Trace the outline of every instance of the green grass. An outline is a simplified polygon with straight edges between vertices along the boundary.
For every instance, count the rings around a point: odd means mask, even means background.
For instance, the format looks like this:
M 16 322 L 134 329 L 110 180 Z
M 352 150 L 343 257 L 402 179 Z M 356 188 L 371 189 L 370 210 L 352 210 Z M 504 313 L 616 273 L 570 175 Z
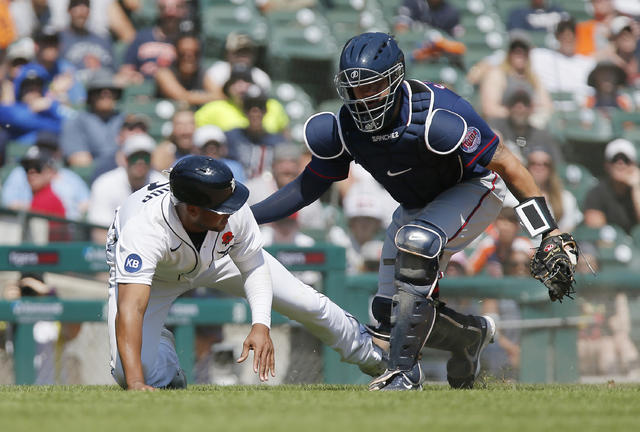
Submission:
M 155 431 L 300 431 L 352 432 L 363 431 L 381 432 L 488 431 L 558 431 L 640 431 L 640 385 L 517 385 L 494 382 L 475 390 L 455 391 L 441 385 L 426 386 L 423 392 L 377 393 L 367 392 L 363 386 L 314 385 L 310 386 L 238 386 L 234 387 L 194 386 L 184 391 L 162 391 L 150 393 L 125 392 L 116 387 L 84 386 L 0 386 L 0 431 L 65 431 L 102 431 L 117 432 L 150 430 Z

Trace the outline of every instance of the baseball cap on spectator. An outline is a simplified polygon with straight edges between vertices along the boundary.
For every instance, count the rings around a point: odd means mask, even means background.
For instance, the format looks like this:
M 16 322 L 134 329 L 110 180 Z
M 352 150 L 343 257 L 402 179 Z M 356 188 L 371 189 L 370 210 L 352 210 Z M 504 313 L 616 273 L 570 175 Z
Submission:
M 196 129 L 193 135 L 193 144 L 198 148 L 203 148 L 207 144 L 214 142 L 219 145 L 222 144 L 222 145 L 226 144 L 227 140 L 226 136 L 222 130 L 218 127 L 214 125 L 206 125 L 200 127 Z
M 80 5 L 85 5 L 89 7 L 90 7 L 90 0 L 69 0 L 68 8 L 69 10 L 74 7 Z
M 627 30 L 631 32 L 632 30 L 632 26 L 633 20 L 626 16 L 620 15 L 613 18 L 609 26 L 612 39 L 620 35 L 623 31 Z
M 249 86 L 249 88 L 243 98 L 243 109 L 246 113 L 252 108 L 256 107 L 266 113 L 267 96 L 260 87 L 256 85 Z
M 143 152 L 150 154 L 152 153 L 156 146 L 155 141 L 148 134 L 144 133 L 139 133 L 131 136 L 126 139 L 123 144 L 122 151 L 124 155 L 128 158 L 132 155 L 136 153 Z
M 533 46 L 532 40 L 527 32 L 519 29 L 516 29 L 509 32 L 509 41 L 508 50 L 510 51 L 517 47 L 521 47 L 529 51 Z
M 115 83 L 114 74 L 109 70 L 105 68 L 101 68 L 94 71 L 90 76 L 87 81 L 86 86 L 87 93 L 91 93 L 96 91 L 100 91 L 106 89 L 111 90 L 115 94 L 116 100 L 120 97 L 122 93 L 121 87 Z
M 345 196 L 343 202 L 344 214 L 347 219 L 350 219 L 356 217 L 370 217 L 381 221 L 384 219 L 382 205 L 382 199 L 374 192 L 365 188 L 356 187 L 352 187 Z
M 631 161 L 635 163 L 637 158 L 637 153 L 634 145 L 629 141 L 623 138 L 619 138 L 612 141 L 607 144 L 604 155 L 607 162 L 611 162 L 619 155 L 623 155 Z
M 123 128 L 126 128 L 130 130 L 136 128 L 142 129 L 144 132 L 148 132 L 150 127 L 151 121 L 150 117 L 144 114 L 136 113 L 130 113 L 125 116 L 123 124 Z
M 21 159 L 20 164 L 27 172 L 31 169 L 34 169 L 39 172 L 41 171 L 43 166 L 47 165 L 51 165 L 53 162 L 53 156 L 52 152 L 34 145 L 30 147 Z
M 59 32 L 56 28 L 51 25 L 46 25 L 38 29 L 35 33 L 33 38 L 36 43 L 58 43 L 60 38 Z
M 33 40 L 29 37 L 24 37 L 12 43 L 7 49 L 6 55 L 6 59 L 11 62 L 15 62 L 17 60 L 23 60 L 26 62 L 31 61 L 35 56 L 35 44 Z
M 227 37 L 226 41 L 225 46 L 226 51 L 231 52 L 236 52 L 242 50 L 252 50 L 255 48 L 255 44 L 249 35 L 243 33 L 235 32 L 231 32 Z

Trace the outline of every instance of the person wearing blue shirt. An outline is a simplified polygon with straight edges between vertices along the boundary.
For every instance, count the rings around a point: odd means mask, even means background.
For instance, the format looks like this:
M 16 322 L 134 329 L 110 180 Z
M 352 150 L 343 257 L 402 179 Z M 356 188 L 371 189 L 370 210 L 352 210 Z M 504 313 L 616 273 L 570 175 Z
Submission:
M 387 370 L 369 384 L 369 390 L 419 390 L 424 379 L 418 357 L 423 346 L 452 352 L 447 367 L 447 379 L 452 388 L 472 388 L 480 370 L 480 355 L 493 338 L 496 328 L 491 316 L 464 315 L 448 307 L 440 298 L 438 281 L 452 255 L 466 247 L 492 223 L 502 208 L 507 186 L 520 202 L 521 220 L 532 236 L 560 233 L 540 191 L 529 172 L 507 148 L 467 101 L 442 85 L 414 80 L 405 80 L 404 55 L 391 35 L 380 33 L 364 33 L 348 40 L 342 51 L 335 85 L 344 104 L 336 114 L 325 112 L 314 115 L 305 123 L 304 138 L 312 157 L 305 170 L 294 180 L 264 200 L 251 207 L 258 223 L 266 223 L 288 216 L 317 199 L 335 182 L 347 178 L 351 161 L 355 161 L 368 171 L 399 204 L 387 229 L 380 263 L 378 292 L 372 301 L 372 313 L 381 325 L 369 329 L 373 334 L 390 342 Z
M 19 142 L 28 145 L 34 143 L 38 131 L 48 131 L 60 134 L 63 119 L 70 115 L 70 110 L 65 108 L 58 102 L 44 95 L 45 89 L 49 82 L 49 76 L 47 72 L 42 66 L 35 64 L 29 64 L 22 67 L 18 75 L 14 81 L 15 103 L 7 105 L 0 105 L 0 123 L 8 134 L 10 140 Z

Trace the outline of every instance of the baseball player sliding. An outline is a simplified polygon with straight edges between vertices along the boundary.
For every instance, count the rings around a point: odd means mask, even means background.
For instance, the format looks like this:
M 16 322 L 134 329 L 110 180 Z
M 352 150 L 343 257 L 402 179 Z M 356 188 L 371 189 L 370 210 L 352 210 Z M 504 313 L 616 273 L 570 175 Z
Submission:
M 250 350 L 254 351 L 253 368 L 263 382 L 274 375 L 274 349 L 270 336 L 271 308 L 304 325 L 310 332 L 339 353 L 344 361 L 357 364 L 365 372 L 374 375 L 384 371 L 383 354 L 357 320 L 323 295 L 299 281 L 262 248 L 262 241 L 258 226 L 246 202 L 249 192 L 245 186 L 235 181 L 231 172 L 224 163 L 205 156 L 188 156 L 179 161 L 170 172 L 169 182 L 151 184 L 132 194 L 118 210 L 108 233 L 107 246 L 107 260 L 110 267 L 108 324 L 110 337 L 112 374 L 119 385 L 127 389 L 186 388 L 186 379 L 179 365 L 172 333 L 163 326 L 170 307 L 178 295 L 197 287 L 211 287 L 238 296 L 246 296 L 252 313 L 252 328 L 244 343 L 239 362 L 246 360 Z

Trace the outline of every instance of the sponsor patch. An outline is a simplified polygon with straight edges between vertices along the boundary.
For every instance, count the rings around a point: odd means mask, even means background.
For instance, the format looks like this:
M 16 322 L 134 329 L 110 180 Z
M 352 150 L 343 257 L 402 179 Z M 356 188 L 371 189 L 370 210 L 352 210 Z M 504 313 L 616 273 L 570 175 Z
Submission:
M 134 273 L 138 271 L 142 268 L 142 260 L 140 256 L 137 254 L 133 253 L 128 255 L 125 261 L 124 269 L 128 272 L 130 273 Z
M 477 149 L 481 142 L 481 133 L 477 128 L 473 127 L 469 127 L 461 145 L 463 151 L 470 153 L 474 152 Z

